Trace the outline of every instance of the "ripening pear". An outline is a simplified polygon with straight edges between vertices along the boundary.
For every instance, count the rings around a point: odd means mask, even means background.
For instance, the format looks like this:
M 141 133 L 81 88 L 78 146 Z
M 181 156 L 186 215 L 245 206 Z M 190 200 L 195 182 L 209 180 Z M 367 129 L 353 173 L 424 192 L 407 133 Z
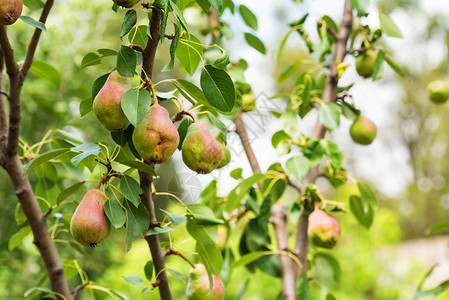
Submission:
M 430 100 L 434 103 L 442 103 L 446 102 L 449 98 L 449 84 L 444 81 L 440 80 L 436 80 L 434 81 L 433 81 L 427 85 L 427 89 L 429 96 Z
M 11 25 L 16 22 L 18 18 L 19 18 L 22 12 L 23 7 L 23 3 L 22 0 L 3 0 L 1 1 L 0 2 L 0 25 Z
M 93 110 L 96 116 L 106 129 L 113 132 L 117 132 L 125 130 L 130 124 L 121 107 L 121 99 L 124 93 L 131 88 L 130 79 L 126 77 L 121 76 L 117 71 L 113 71 L 108 77 L 105 83 L 93 101 Z
M 377 56 L 377 55 L 375 51 L 371 49 L 369 49 L 363 53 L 359 55 L 356 59 L 356 70 L 359 75 L 364 77 L 366 78 L 371 76 L 374 70 L 375 60 L 376 62 Z
M 325 248 L 333 248 L 336 244 L 339 238 L 341 229 L 339 224 L 337 220 L 331 217 L 322 210 L 318 208 L 314 208 L 316 209 L 310 214 L 309 219 L 309 225 L 308 230 L 310 239 L 314 245 Z
M 224 143 L 219 142 L 220 146 L 221 146 L 222 152 L 223 153 L 222 158 L 218 166 L 217 165 L 217 169 L 222 168 L 227 165 L 228 165 L 231 159 L 231 154 L 229 150 L 224 144 Z
M 130 8 L 132 7 L 139 2 L 141 1 L 139 0 L 113 0 L 114 3 L 119 6 L 125 8 Z
M 156 103 L 150 109 L 143 121 L 137 125 L 133 133 L 133 142 L 136 149 L 145 161 L 148 161 L 160 164 L 166 161 L 170 158 L 177 148 L 179 143 L 179 135 L 176 127 L 171 120 L 168 111 L 163 107 Z
M 359 144 L 364 145 L 368 145 L 372 143 L 375 138 L 377 134 L 377 128 L 375 124 L 370 120 L 360 115 L 354 120 L 354 121 L 350 128 L 350 134 L 353 141 Z
M 225 292 L 223 283 L 217 276 L 212 274 L 213 283 L 211 292 L 209 293 L 210 286 L 209 282 L 209 278 L 207 272 L 203 264 L 198 264 L 189 272 L 189 278 L 187 286 L 187 300 L 223 300 Z
M 219 143 L 211 134 L 206 125 L 198 122 L 196 122 L 188 127 L 187 133 L 182 146 L 182 158 L 186 166 L 192 170 L 200 174 L 208 174 L 218 167 L 222 159 L 223 153 L 222 149 Z
M 70 225 L 70 230 L 74 238 L 80 243 L 85 246 L 95 247 L 109 235 L 110 231 L 110 222 L 104 213 L 103 206 L 106 200 L 106 196 L 98 189 L 92 189 L 87 192 L 73 214 Z

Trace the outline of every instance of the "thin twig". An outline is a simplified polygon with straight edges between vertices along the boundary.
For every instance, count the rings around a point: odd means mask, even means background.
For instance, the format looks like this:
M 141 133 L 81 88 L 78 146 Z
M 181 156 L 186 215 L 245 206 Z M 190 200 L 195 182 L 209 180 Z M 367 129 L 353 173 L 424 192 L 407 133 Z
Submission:
M 87 281 L 87 282 L 81 285 L 79 285 L 73 290 L 71 294 L 72 294 L 73 299 L 75 299 L 82 290 L 88 286 L 91 282 L 92 281 Z
M 176 255 L 180 257 L 187 262 L 194 268 L 195 267 L 195 263 L 180 252 L 174 249 L 169 249 L 165 251 L 165 256 L 174 255 Z

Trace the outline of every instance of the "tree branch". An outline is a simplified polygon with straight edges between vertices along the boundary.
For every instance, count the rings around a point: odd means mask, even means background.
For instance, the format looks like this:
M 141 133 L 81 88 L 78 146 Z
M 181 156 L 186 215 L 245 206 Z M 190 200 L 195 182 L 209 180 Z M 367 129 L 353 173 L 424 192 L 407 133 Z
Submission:
M 32 64 L 33 60 L 37 47 L 42 30 L 38 28 L 36 28 L 29 43 L 27 52 L 24 63 L 20 71 L 22 75 L 21 79 L 22 83 L 23 83 Z M 43 8 L 39 21 L 45 24 L 46 21 L 52 7 L 54 3 L 54 0 L 47 0 Z
M 162 12 L 160 9 L 152 7 L 153 11 L 150 23 L 150 30 L 151 36 L 148 40 L 146 45 L 142 53 L 142 68 L 141 79 L 145 82 L 152 78 L 154 63 L 158 44 L 161 36 L 160 32 L 161 16 Z M 158 235 L 145 236 L 145 237 L 150 249 L 154 264 L 155 273 L 159 275 L 157 279 L 161 300 L 172 300 L 173 298 L 169 286 L 167 276 L 165 269 L 165 264 L 164 255 L 161 249 Z M 153 200 L 152 188 L 153 176 L 147 173 L 139 171 L 140 179 L 140 185 L 142 189 L 141 200 L 149 212 L 150 224 L 157 224 Z M 154 167 L 154 164 L 147 162 L 150 166 Z
M 346 0 L 345 3 L 343 16 L 339 31 L 336 37 L 336 47 L 333 61 L 330 66 L 330 71 L 325 88 L 322 101 L 327 102 L 334 102 L 337 97 L 338 85 L 339 79 L 337 71 L 337 62 L 343 62 L 344 59 L 347 53 L 347 45 L 348 39 L 352 30 L 353 8 L 350 0 Z M 302 263 L 304 272 L 307 276 L 307 262 L 308 240 L 307 229 L 308 231 L 308 214 L 304 209 L 300 215 L 297 225 L 296 243 L 294 251 Z M 316 181 L 320 174 L 317 166 L 308 171 L 303 182 L 302 190 L 305 190 L 307 185 Z M 317 138 L 324 138 L 326 131 L 326 127 L 318 121 L 313 132 L 312 139 Z M 299 267 L 295 270 L 298 277 L 300 273 Z
M 254 173 L 261 173 L 261 170 L 258 162 L 253 150 L 249 141 L 248 136 L 243 120 L 242 115 L 242 111 L 238 111 L 240 112 L 237 112 L 234 119 L 234 123 L 236 127 L 236 132 L 240 139 L 243 147 L 244 149 L 249 162 Z
M 9 125 L 7 107 L 6 98 L 4 95 L 0 95 L 0 149 L 4 149 L 5 147 L 8 133 L 8 129 Z M 0 46 L 0 89 L 4 91 L 5 85 L 3 73 L 4 67 L 4 57 Z

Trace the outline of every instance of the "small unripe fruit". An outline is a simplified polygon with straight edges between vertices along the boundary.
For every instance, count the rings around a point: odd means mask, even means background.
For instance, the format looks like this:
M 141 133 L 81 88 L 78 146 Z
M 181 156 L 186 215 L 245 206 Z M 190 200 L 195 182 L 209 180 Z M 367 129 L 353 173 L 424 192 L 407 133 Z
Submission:
M 375 51 L 371 49 L 370 49 L 365 52 L 359 55 L 356 59 L 356 70 L 359 75 L 364 77 L 366 78 L 371 76 L 374 70 L 375 60 L 376 62 L 377 56 L 377 55 Z
M 224 286 L 222 282 L 216 275 L 212 275 L 213 283 L 211 292 L 209 293 L 210 284 L 209 283 L 209 278 L 207 272 L 203 264 L 198 264 L 189 272 L 189 278 L 187 286 L 187 292 L 186 292 L 188 300 L 223 300 L 225 293 Z
M 85 246 L 95 247 L 109 235 L 110 231 L 110 223 L 104 212 L 103 206 L 106 200 L 106 196 L 98 189 L 92 189 L 86 193 L 82 200 L 73 214 L 70 225 L 70 230 L 74 238 L 80 243 Z
M 350 134 L 353 141 L 359 144 L 364 145 L 368 145 L 372 143 L 375 138 L 377 134 L 377 128 L 375 124 L 370 120 L 360 115 L 354 121 L 350 128 Z
M 440 80 L 437 80 L 433 81 L 427 85 L 427 89 L 430 100 L 435 103 L 442 103 L 446 102 L 449 98 L 449 84 L 444 81 Z
M 328 248 L 333 248 L 336 244 L 339 238 L 341 229 L 339 224 L 337 220 L 331 217 L 319 208 L 315 208 L 315 210 L 310 214 L 309 219 L 309 226 L 308 230 L 310 239 L 314 245 L 321 247 Z
M 242 110 L 245 112 L 254 111 L 256 106 L 256 100 L 255 96 L 253 92 L 250 92 L 250 93 L 242 95 Z
M 229 163 L 231 159 L 231 154 L 229 150 L 224 144 L 225 143 L 220 143 L 221 148 L 223 153 L 222 158 L 217 168 L 217 169 L 222 168 L 229 164 Z

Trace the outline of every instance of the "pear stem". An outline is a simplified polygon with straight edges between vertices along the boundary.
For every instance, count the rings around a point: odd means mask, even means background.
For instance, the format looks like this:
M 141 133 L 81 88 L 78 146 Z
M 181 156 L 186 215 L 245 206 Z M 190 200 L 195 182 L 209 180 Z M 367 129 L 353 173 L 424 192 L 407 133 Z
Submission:
M 179 256 L 184 260 L 190 264 L 193 268 L 195 267 L 195 263 L 180 252 L 174 249 L 169 249 L 165 251 L 165 256 L 171 255 L 175 255 Z

